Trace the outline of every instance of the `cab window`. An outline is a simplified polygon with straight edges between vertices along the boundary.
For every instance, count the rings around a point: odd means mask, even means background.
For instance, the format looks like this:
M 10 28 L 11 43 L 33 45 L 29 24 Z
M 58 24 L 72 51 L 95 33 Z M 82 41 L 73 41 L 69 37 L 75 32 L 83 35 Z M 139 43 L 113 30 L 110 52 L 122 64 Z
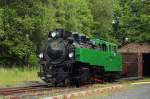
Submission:
M 109 52 L 111 52 L 112 51 L 111 46 L 110 44 L 109 46 Z
M 103 51 L 107 51 L 107 47 L 106 44 L 102 44 L 102 49 Z

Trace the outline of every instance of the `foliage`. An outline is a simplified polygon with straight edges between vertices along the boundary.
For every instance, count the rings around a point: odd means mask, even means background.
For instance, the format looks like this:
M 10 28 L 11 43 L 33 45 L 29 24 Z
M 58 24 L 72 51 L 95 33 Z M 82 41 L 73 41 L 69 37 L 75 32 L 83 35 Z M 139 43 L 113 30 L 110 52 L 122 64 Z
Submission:
M 91 32 L 91 27 L 93 23 L 93 21 L 90 9 L 89 8 L 88 4 L 86 0 L 72 0 L 70 3 L 70 0 L 56 0 L 55 2 L 54 0 L 54 5 L 53 5 L 55 9 L 56 26 L 56 27 L 60 27 L 65 29 L 66 30 L 71 31 L 75 31 L 84 33 L 88 35 L 89 35 L 91 34 L 87 34 Z
M 34 53 L 30 55 L 29 60 L 29 64 L 32 66 L 39 66 L 39 57 L 38 59 L 35 53 Z
M 52 31 L 57 28 L 64 28 L 65 30 L 79 32 L 83 33 L 91 37 L 102 38 L 121 44 L 124 43 L 124 40 L 127 36 L 130 40 L 130 42 L 150 42 L 150 12 L 149 14 L 150 8 L 150 0 L 0 0 L 0 64 L 9 65 L 9 64 L 18 65 L 22 64 L 25 65 L 38 65 L 38 56 L 40 49 L 42 45 L 42 41 L 47 38 L 48 31 Z M 113 24 L 111 23 L 114 19 Z
M 95 33 L 95 36 L 98 37 L 104 38 L 108 40 L 113 40 L 113 38 L 111 34 L 112 30 L 112 20 L 113 12 L 112 7 L 113 9 L 112 1 L 110 0 L 89 0 L 90 2 L 90 6 L 92 13 L 94 21 L 94 26 L 93 24 L 92 32 Z
M 130 42 L 150 42 L 150 22 L 150 15 L 149 11 L 150 5 L 150 1 L 148 0 L 120 0 L 116 2 L 115 3 L 114 9 L 115 15 L 115 20 L 119 22 L 117 27 L 118 27 L 117 33 L 119 34 L 115 36 L 119 41 L 123 41 L 124 37 L 125 39 L 126 37 L 130 39 Z
M 18 0 L 19 1 L 12 1 L 7 3 L 6 2 L 4 7 L 3 5 L 3 13 L 4 13 L 2 17 L 3 25 L 3 29 L 5 31 L 0 34 L 1 45 L 3 49 L 4 48 L 1 56 L 0 57 L 1 61 L 5 63 L 6 64 L 26 64 L 28 60 L 27 60 L 29 56 L 33 51 L 33 53 L 36 52 L 36 47 L 33 45 L 36 44 L 32 38 L 33 41 L 30 40 L 30 35 L 33 35 L 38 39 L 39 35 L 37 36 L 36 37 L 37 31 L 40 33 L 39 29 L 40 25 L 40 15 L 38 11 L 37 13 L 38 6 L 33 4 L 35 3 L 34 2 L 30 2 Z M 29 7 L 29 5 L 30 3 L 31 7 Z M 26 36 L 28 36 L 29 34 L 29 37 Z M 32 6 L 33 5 L 35 6 Z
M 92 17 L 88 4 L 85 0 L 72 0 L 72 3 L 68 0 L 44 0 L 46 1 L 40 0 L 27 0 L 29 1 L 21 0 L 14 0 L 8 1 L 2 0 L 1 8 L 0 12 L 1 17 L 0 22 L 2 27 L 0 30 L 0 45 L 1 49 L 0 64 L 15 64 L 17 65 L 22 64 L 26 64 L 37 65 L 38 61 L 37 54 L 38 54 L 40 50 L 41 42 L 44 38 L 46 38 L 47 34 L 49 31 L 59 27 L 61 28 L 65 28 L 66 30 L 82 32 L 86 34 L 90 33 L 92 22 Z

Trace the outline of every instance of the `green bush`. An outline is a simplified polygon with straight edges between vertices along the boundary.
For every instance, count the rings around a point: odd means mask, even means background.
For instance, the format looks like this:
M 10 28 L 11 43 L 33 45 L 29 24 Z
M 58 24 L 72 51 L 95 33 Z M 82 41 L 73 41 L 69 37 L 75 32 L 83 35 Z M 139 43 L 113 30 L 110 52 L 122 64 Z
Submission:
M 39 66 L 39 59 L 36 54 L 31 54 L 29 58 L 29 65 L 35 66 Z

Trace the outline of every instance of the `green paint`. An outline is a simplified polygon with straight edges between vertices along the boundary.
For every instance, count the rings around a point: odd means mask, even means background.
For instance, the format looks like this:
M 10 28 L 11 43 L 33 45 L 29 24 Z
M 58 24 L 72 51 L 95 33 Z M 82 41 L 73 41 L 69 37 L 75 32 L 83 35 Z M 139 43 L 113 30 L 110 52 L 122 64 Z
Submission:
M 121 57 L 119 53 L 109 52 L 107 52 L 95 50 L 83 48 L 76 48 L 75 51 L 75 57 L 76 61 L 82 62 L 83 63 L 87 63 L 91 65 L 92 66 L 104 66 L 105 71 L 120 71 L 122 70 L 122 66 Z
M 113 50 L 115 49 L 111 49 L 115 47 L 117 48 L 117 46 L 115 44 L 111 43 L 104 41 L 106 42 L 102 41 L 104 42 L 99 42 L 105 44 L 106 44 L 107 48 L 107 50 L 105 51 L 99 49 L 95 49 L 81 48 L 76 48 L 75 51 L 75 60 L 83 63 L 87 63 L 94 67 L 95 66 L 103 66 L 106 72 L 107 71 L 121 71 L 122 69 L 122 64 L 121 55 L 116 51 Z M 97 44 L 99 44 L 98 42 Z M 110 45 L 110 49 L 109 47 Z

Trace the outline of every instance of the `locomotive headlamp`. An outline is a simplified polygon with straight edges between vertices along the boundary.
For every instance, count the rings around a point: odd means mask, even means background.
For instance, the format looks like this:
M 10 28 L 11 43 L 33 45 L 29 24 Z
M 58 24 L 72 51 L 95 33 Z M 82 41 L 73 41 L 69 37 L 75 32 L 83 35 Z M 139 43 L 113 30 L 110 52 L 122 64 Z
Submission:
M 51 35 L 53 38 L 56 37 L 57 33 L 56 32 L 52 32 Z
M 39 58 L 43 58 L 43 53 L 40 53 L 39 56 Z
M 69 58 L 72 58 L 74 55 L 72 51 L 70 54 L 69 52 Z

